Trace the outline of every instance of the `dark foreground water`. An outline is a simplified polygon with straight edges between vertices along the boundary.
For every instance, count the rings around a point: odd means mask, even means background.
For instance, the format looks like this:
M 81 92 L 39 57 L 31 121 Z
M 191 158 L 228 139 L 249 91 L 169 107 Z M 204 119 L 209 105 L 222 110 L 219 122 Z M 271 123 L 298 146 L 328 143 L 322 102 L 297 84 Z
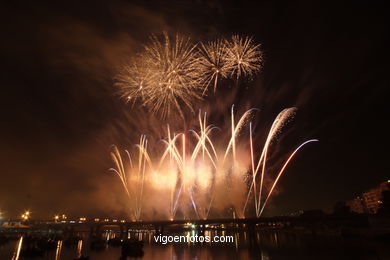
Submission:
M 246 232 L 224 232 L 224 235 L 232 235 L 235 241 L 231 243 L 169 243 L 165 245 L 153 243 L 153 234 L 148 232 L 141 234 L 142 239 L 145 241 L 143 257 L 130 259 L 156 260 L 163 259 L 170 259 L 174 260 L 179 259 L 244 259 L 272 260 L 285 259 L 324 259 L 328 260 L 333 259 L 366 259 L 379 260 L 390 259 L 390 243 L 388 242 L 358 238 L 345 238 L 338 236 L 318 236 L 281 232 L 259 232 L 257 235 L 257 244 L 250 246 L 248 235 Z M 60 260 L 73 260 L 80 252 L 90 257 L 90 260 L 119 260 L 121 252 L 120 247 L 116 247 L 106 246 L 103 250 L 95 251 L 90 249 L 88 234 L 82 234 L 84 238 L 77 246 L 67 247 L 59 241 L 57 249 L 48 253 L 43 257 L 33 259 Z M 9 243 L 0 247 L 0 260 L 16 259 L 15 257 L 20 240 L 14 240 Z M 222 232 L 213 232 L 211 233 L 207 231 L 208 235 L 222 235 Z M 20 256 L 19 259 L 30 259 L 32 258 L 24 258 Z

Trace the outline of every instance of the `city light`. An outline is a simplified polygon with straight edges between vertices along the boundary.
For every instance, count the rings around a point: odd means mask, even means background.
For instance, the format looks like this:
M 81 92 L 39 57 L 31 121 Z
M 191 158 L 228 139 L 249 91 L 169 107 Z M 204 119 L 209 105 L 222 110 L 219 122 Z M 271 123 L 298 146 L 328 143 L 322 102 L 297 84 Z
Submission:
M 30 210 L 29 212 L 28 210 L 24 212 L 21 216 L 22 220 L 27 221 L 30 217 L 30 213 L 31 215 Z

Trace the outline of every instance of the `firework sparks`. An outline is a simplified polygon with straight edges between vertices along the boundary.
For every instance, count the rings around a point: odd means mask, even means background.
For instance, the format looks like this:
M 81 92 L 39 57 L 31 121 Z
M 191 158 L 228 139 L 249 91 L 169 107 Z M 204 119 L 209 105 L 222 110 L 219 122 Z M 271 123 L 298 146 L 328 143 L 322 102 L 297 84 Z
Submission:
M 125 167 L 123 160 L 119 151 L 116 146 L 113 146 L 113 150 L 111 153 L 111 157 L 115 164 L 117 168 L 110 168 L 111 171 L 115 172 L 121 181 L 127 195 L 131 202 L 132 209 L 132 220 L 140 220 L 142 205 L 143 193 L 145 174 L 146 168 L 151 165 L 149 156 L 147 153 L 147 141 L 146 136 L 142 135 L 139 143 L 137 147 L 139 151 L 138 160 L 138 167 L 136 168 L 133 167 L 133 162 L 131 158 L 130 154 L 127 150 L 125 151 L 128 158 L 129 167 Z M 130 176 L 128 175 L 129 171 L 130 172 L 134 173 Z
M 142 57 L 140 57 L 128 64 L 122 67 L 120 73 L 116 77 L 116 84 L 120 90 L 120 94 L 128 100 L 134 103 L 138 100 L 143 101 L 147 91 L 149 90 L 145 87 L 150 85 L 150 79 L 152 76 L 152 71 L 145 66 L 141 61 Z
M 120 95 L 130 101 L 134 102 L 138 100 L 151 111 L 166 116 L 173 110 L 177 110 L 182 117 L 184 117 L 182 107 L 184 106 L 194 111 L 193 107 L 194 101 L 201 99 L 212 84 L 215 92 L 219 80 L 231 77 L 253 76 L 261 67 L 261 56 L 260 45 L 254 45 L 252 39 L 248 37 L 244 38 L 234 34 L 230 40 L 220 39 L 206 43 L 193 44 L 190 38 L 178 35 L 172 38 L 165 33 L 160 37 L 152 36 L 150 44 L 146 45 L 143 52 L 139 54 L 131 63 L 124 66 L 116 77 L 116 85 L 119 89 Z
M 252 197 L 256 217 L 260 217 L 280 178 L 296 153 L 306 144 L 318 140 L 312 139 L 303 143 L 289 155 L 278 172 L 267 194 L 263 198 L 265 176 L 269 176 L 267 164 L 269 149 L 284 125 L 294 114 L 295 108 L 285 109 L 278 114 L 269 131 L 262 149 L 258 150 L 254 145 L 251 119 L 254 109 L 248 110 L 236 122 L 233 105 L 231 111 L 231 131 L 227 142 L 211 140 L 215 127 L 207 124 L 207 114 L 199 114 L 199 130 L 190 130 L 191 136 L 184 133 L 176 134 L 172 133 L 168 124 L 167 139 L 163 140 L 165 148 L 161 150 L 161 156 L 149 156 L 146 136 L 142 136 L 138 145 L 138 160 L 132 161 L 130 153 L 126 151 L 130 166 L 126 167 L 118 149 L 114 147 L 111 155 L 116 167 L 111 169 L 117 174 L 131 203 L 132 215 L 133 220 L 140 220 L 145 216 L 144 209 L 148 212 L 165 212 L 169 219 L 174 219 L 179 211 L 184 219 L 192 213 L 198 218 L 206 219 L 213 210 L 218 211 L 229 208 L 240 217 L 244 217 L 250 200 Z M 152 36 L 151 41 L 130 65 L 124 66 L 116 79 L 122 96 L 133 102 L 139 101 L 151 111 L 166 116 L 175 108 L 184 119 L 183 104 L 193 111 L 194 100 L 200 100 L 211 85 L 216 92 L 218 83 L 222 79 L 247 77 L 251 78 L 261 69 L 262 55 L 259 45 L 254 44 L 252 38 L 234 35 L 229 39 L 220 39 L 206 43 L 192 44 L 190 38 L 177 35 L 172 39 L 165 33 L 162 37 Z M 239 136 L 249 122 L 249 147 L 241 142 Z M 251 184 L 249 190 L 246 184 L 249 178 Z
M 276 137 L 287 120 L 293 113 L 293 108 L 283 110 L 276 118 L 272 125 L 263 147 L 259 154 L 257 163 L 252 136 L 252 124 L 248 120 L 254 109 L 245 112 L 236 123 L 234 116 L 234 112 L 232 107 L 232 126 L 230 139 L 226 145 L 218 142 L 213 142 L 211 135 L 215 126 L 207 124 L 206 114 L 199 114 L 199 131 L 190 130 L 195 138 L 195 144 L 191 146 L 186 133 L 172 134 L 168 125 L 167 138 L 164 142 L 165 146 L 160 157 L 149 157 L 146 137 L 142 135 L 138 146 L 138 159 L 136 163 L 132 161 L 129 153 L 126 151 L 130 167 L 125 167 L 118 149 L 114 147 L 112 155 L 116 168 L 112 169 L 119 177 L 126 193 L 131 201 L 133 220 L 141 220 L 141 206 L 152 208 L 154 213 L 162 205 L 167 208 L 166 216 L 173 220 L 176 216 L 178 209 L 184 216 L 194 213 L 196 217 L 206 219 L 213 209 L 217 209 L 231 207 L 240 217 L 244 217 L 249 198 L 253 197 L 256 217 L 260 217 L 278 181 L 295 154 L 306 144 L 317 140 L 309 140 L 303 143 L 289 155 L 278 172 L 264 201 L 261 196 L 264 192 L 263 181 L 266 170 L 267 155 L 271 142 Z M 239 133 L 243 130 L 249 122 L 249 143 L 250 149 L 236 140 Z M 245 180 L 245 176 L 251 176 L 252 184 L 248 191 Z M 229 194 L 240 198 L 234 202 L 229 201 Z M 146 200 L 142 199 L 146 191 L 148 198 L 154 195 L 154 199 Z M 153 203 L 158 198 L 164 200 L 159 204 Z M 230 187 L 228 182 L 233 183 Z
M 143 105 L 147 107 L 153 112 L 159 112 L 164 116 L 168 115 L 173 108 L 176 108 L 182 116 L 182 105 L 185 105 L 192 110 L 192 104 L 194 100 L 201 98 L 200 80 L 198 64 L 198 60 L 195 49 L 196 45 L 192 44 L 190 38 L 177 35 L 172 40 L 165 32 L 162 37 L 151 36 L 151 44 L 145 46 L 145 49 L 131 65 L 124 68 L 117 77 L 117 84 L 123 97 L 133 101 L 140 99 Z
M 235 75 L 237 79 L 243 76 L 252 76 L 261 69 L 262 54 L 260 50 L 260 45 L 253 44 L 253 39 L 250 37 L 242 37 L 238 35 L 233 35 L 231 39 L 226 42 L 226 57 L 225 57 L 228 68 L 229 66 L 231 76 Z
M 201 73 L 204 77 L 203 81 L 204 89 L 203 93 L 205 93 L 210 85 L 213 84 L 215 93 L 217 85 L 219 79 L 227 78 L 229 73 L 230 69 L 226 60 L 227 48 L 224 40 L 217 40 L 206 43 L 207 44 L 200 43 L 199 52 L 200 57 L 199 60 L 199 66 Z

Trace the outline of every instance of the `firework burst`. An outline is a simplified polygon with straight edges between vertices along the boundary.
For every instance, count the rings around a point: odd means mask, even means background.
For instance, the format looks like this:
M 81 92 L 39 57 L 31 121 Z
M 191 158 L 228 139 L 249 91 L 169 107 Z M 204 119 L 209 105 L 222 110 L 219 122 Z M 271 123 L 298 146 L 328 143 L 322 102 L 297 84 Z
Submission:
M 235 35 L 229 40 L 219 39 L 206 43 L 193 44 L 190 38 L 178 35 L 170 37 L 165 33 L 161 36 L 151 36 L 151 43 L 145 46 L 144 51 L 139 54 L 131 63 L 124 66 L 116 77 L 116 84 L 122 97 L 134 103 L 138 100 L 152 112 L 162 114 L 164 118 L 175 108 L 184 119 L 182 107 L 186 105 L 192 112 L 194 102 L 201 99 L 212 84 L 215 93 L 219 79 L 232 77 L 253 76 L 261 67 L 261 56 L 260 45 L 253 45 L 252 38 Z
M 225 57 L 227 65 L 229 68 L 231 76 L 235 75 L 237 79 L 243 76 L 252 76 L 261 69 L 262 55 L 260 48 L 260 45 L 253 44 L 253 39 L 250 37 L 242 37 L 238 35 L 233 35 L 231 39 L 225 42 L 226 46 L 226 52 Z
M 153 112 L 159 112 L 164 116 L 168 115 L 174 107 L 183 116 L 181 108 L 183 104 L 192 110 L 192 105 L 193 101 L 201 98 L 200 71 L 198 67 L 198 58 L 195 51 L 196 45 L 192 44 L 190 38 L 177 35 L 172 39 L 165 32 L 162 37 L 151 36 L 151 44 L 146 45 L 144 50 L 130 66 L 125 66 L 117 78 L 117 84 L 123 97 L 133 101 L 140 99 L 142 104 L 147 107 Z
M 147 91 L 149 89 L 144 87 L 149 86 L 149 80 L 152 75 L 150 70 L 141 62 L 137 61 L 142 59 L 138 57 L 138 60 L 134 60 L 129 64 L 122 67 L 120 73 L 119 72 L 115 79 L 116 81 L 116 85 L 119 87 L 121 96 L 134 103 L 138 100 L 143 101 Z
M 215 93 L 217 85 L 219 79 L 227 78 L 229 73 L 230 69 L 226 60 L 227 48 L 224 40 L 217 40 L 206 43 L 207 44 L 200 43 L 199 52 L 199 68 L 203 77 L 203 85 L 204 89 L 203 93 L 205 93 L 210 85 L 213 84 Z

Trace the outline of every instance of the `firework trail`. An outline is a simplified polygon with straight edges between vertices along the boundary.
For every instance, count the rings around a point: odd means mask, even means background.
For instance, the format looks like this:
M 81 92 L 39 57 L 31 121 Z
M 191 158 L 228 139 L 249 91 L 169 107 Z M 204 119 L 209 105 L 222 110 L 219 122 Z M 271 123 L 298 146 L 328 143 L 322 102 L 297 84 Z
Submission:
M 129 167 L 124 167 L 123 160 L 117 148 L 113 149 L 112 155 L 116 168 L 112 169 L 119 177 L 126 193 L 131 201 L 133 219 L 138 220 L 142 219 L 141 214 L 142 205 L 153 208 L 164 206 L 168 209 L 167 215 L 171 220 L 176 217 L 178 210 L 185 215 L 191 215 L 191 209 L 197 218 L 207 219 L 211 210 L 220 208 L 219 203 L 226 203 L 226 196 L 230 193 L 245 195 L 234 205 L 234 209 L 240 217 L 244 217 L 248 201 L 253 195 L 256 216 L 260 217 L 279 179 L 298 150 L 308 143 L 318 141 L 314 139 L 306 141 L 290 154 L 277 174 L 272 186 L 264 200 L 261 196 L 263 192 L 263 181 L 266 170 L 267 153 L 271 142 L 276 137 L 287 120 L 293 113 L 293 108 L 283 110 L 274 120 L 264 145 L 259 154 L 257 163 L 252 136 L 252 124 L 249 120 L 254 109 L 246 111 L 236 123 L 234 116 L 234 111 L 232 106 L 231 125 L 231 136 L 224 149 L 222 144 L 213 142 L 211 134 L 216 127 L 212 125 L 207 125 L 207 115 L 199 113 L 199 131 L 190 130 L 196 142 L 191 146 L 186 133 L 172 134 L 168 125 L 167 132 L 167 139 L 163 140 L 165 146 L 160 156 L 151 158 L 148 153 L 146 136 L 141 136 L 138 146 L 138 160 L 135 166 L 129 154 L 126 150 Z M 249 123 L 249 154 L 242 144 L 236 140 L 237 136 L 244 128 Z M 148 201 L 143 200 L 145 186 L 151 194 L 160 197 L 168 198 L 163 205 L 155 205 L 152 199 Z M 243 177 L 249 173 L 252 179 L 252 183 L 248 191 Z M 230 178 L 235 178 L 233 188 L 226 184 Z M 236 153 L 236 149 L 240 149 L 240 153 Z M 224 197 L 215 199 L 217 195 Z M 260 172 L 260 181 L 257 180 Z
M 300 149 L 305 145 L 312 142 L 316 142 L 319 140 L 315 139 L 311 139 L 311 140 L 306 141 L 297 147 L 290 155 L 286 161 L 277 175 L 276 179 L 275 179 L 262 207 L 258 215 L 258 217 L 260 217 L 276 185 L 279 179 L 283 173 L 287 166 L 291 160 Z
M 117 169 L 112 168 L 108 169 L 115 172 L 119 178 L 131 203 L 132 209 L 132 213 L 131 215 L 132 219 L 137 221 L 140 220 L 142 207 L 143 192 L 145 175 L 146 168 L 151 165 L 151 161 L 149 156 L 147 152 L 147 141 L 146 136 L 142 135 L 140 138 L 140 141 L 138 145 L 135 146 L 139 149 L 138 160 L 138 165 L 137 169 L 134 169 L 132 160 L 129 152 L 125 150 L 129 164 L 129 166 L 125 167 L 120 153 L 116 146 L 113 146 L 113 149 L 111 153 L 111 157 L 115 164 Z M 129 176 L 128 172 L 132 172 L 132 176 Z
M 265 173 L 268 150 L 271 143 L 281 130 L 281 129 L 288 119 L 294 115 L 296 108 L 289 108 L 281 111 L 276 118 L 273 123 L 271 127 L 265 142 L 264 147 L 262 150 L 260 158 L 257 164 L 256 168 L 253 173 L 255 180 L 260 167 L 262 165 L 261 175 L 260 180 L 258 195 L 256 209 L 256 216 L 261 216 L 259 211 L 261 202 L 262 201 L 263 185 Z M 257 188 L 254 181 L 253 183 L 254 192 Z

